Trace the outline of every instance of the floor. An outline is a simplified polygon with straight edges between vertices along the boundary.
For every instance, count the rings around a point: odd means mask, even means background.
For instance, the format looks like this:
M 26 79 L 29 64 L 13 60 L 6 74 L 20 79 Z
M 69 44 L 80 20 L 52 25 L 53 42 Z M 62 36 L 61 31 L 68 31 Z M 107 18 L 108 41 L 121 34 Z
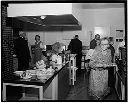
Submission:
M 83 101 L 81 100 L 87 101 L 91 101 L 89 100 L 93 101 L 94 99 L 88 95 L 88 89 L 87 91 L 88 85 L 88 77 L 89 77 L 87 72 L 84 70 L 83 69 L 80 73 L 80 75 L 77 75 L 77 81 L 76 81 L 74 86 L 71 86 L 69 93 L 67 96 L 66 100 L 64 101 L 69 101 L 74 100 L 77 101 L 75 100 Z M 113 88 L 112 93 L 105 97 L 103 101 L 118 101 L 118 99 L 115 91 Z M 20 97 L 19 95 L 19 97 L 15 95 L 16 96 L 11 96 L 13 95 L 9 96 L 8 97 L 8 101 L 15 101 L 19 99 Z M 35 98 L 31 98 L 31 100 L 35 100 L 38 98 L 33 99 Z
M 80 75 L 77 75 L 77 81 L 76 81 L 74 86 L 72 86 L 70 91 L 66 99 L 67 100 L 88 100 L 86 101 L 91 100 L 95 100 L 93 98 L 88 95 L 88 88 L 87 90 L 88 86 L 88 77 L 89 77 L 88 73 L 84 70 L 83 69 L 80 73 Z M 115 101 L 119 100 L 115 91 L 115 89 L 112 89 L 112 93 L 105 97 L 103 100 L 107 101 L 107 100 L 111 101 Z

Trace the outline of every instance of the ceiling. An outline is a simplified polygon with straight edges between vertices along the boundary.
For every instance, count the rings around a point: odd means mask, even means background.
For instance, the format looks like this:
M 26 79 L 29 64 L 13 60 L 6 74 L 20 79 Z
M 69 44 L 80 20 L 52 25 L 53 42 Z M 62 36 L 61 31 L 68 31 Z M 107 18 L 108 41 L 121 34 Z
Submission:
M 71 30 L 81 30 L 82 26 L 80 25 L 78 21 L 72 14 L 67 14 L 69 15 L 48 15 L 43 19 L 39 18 L 42 16 L 30 16 L 14 17 L 11 18 L 10 16 L 7 20 L 9 22 L 6 24 L 12 26 L 14 28 L 21 28 L 27 31 L 36 31 L 34 30 L 39 31 L 56 31 Z
M 9 18 L 8 21 L 9 23 L 8 24 L 15 28 L 24 28 L 22 29 L 30 31 L 34 30 L 39 31 L 37 30 L 42 31 L 54 31 L 71 30 L 81 30 L 82 28 L 82 27 L 79 23 L 79 21 L 71 14 L 67 14 L 69 15 L 48 15 L 43 19 L 40 18 L 40 16 L 27 16 L 17 17 Z M 72 6 L 73 8 L 84 9 L 96 9 L 113 8 L 120 8 L 124 7 L 124 3 L 73 3 Z
M 41 19 L 41 16 L 29 16 L 15 17 L 17 19 L 27 22 L 36 24 L 44 26 L 48 25 L 46 26 L 55 26 L 60 25 L 58 26 L 64 25 L 62 26 L 66 25 L 64 26 L 69 25 L 67 26 L 74 25 L 79 25 L 79 23 L 77 19 L 71 14 L 67 14 L 69 15 L 48 15 L 43 19 Z
M 81 9 L 98 9 L 111 8 L 120 8 L 124 7 L 124 3 L 73 3 L 73 7 Z

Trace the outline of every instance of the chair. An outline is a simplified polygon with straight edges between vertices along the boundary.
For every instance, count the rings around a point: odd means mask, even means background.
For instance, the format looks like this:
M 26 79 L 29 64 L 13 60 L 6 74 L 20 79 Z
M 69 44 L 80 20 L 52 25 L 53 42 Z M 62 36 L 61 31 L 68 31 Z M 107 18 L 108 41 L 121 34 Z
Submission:
M 81 66 L 84 70 L 85 69 L 87 64 L 85 60 L 87 52 L 88 52 L 89 48 L 89 46 L 82 46 L 82 58 L 81 63 L 82 61 Z
M 69 77 L 70 75 L 69 79 L 71 79 L 69 81 L 70 85 L 74 85 L 74 83 L 76 80 L 76 71 L 78 68 L 76 66 L 76 54 L 70 54 L 70 58 L 69 67 Z

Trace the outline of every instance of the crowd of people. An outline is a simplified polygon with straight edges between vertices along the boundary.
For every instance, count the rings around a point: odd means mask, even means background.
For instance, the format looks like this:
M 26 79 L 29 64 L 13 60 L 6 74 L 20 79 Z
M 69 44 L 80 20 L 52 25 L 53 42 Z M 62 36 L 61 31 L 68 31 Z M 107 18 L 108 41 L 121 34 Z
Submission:
M 112 37 L 107 38 L 109 37 L 100 38 L 100 34 L 96 34 L 94 39 L 90 42 L 90 51 L 89 51 L 91 55 L 88 56 L 88 52 L 87 54 L 89 61 L 90 74 L 89 77 L 89 84 L 88 88 L 89 94 L 99 100 L 100 99 L 106 95 L 111 91 L 110 87 L 112 87 L 113 83 L 114 83 L 112 79 L 114 75 L 113 72 L 114 72 L 113 69 L 107 69 L 107 66 L 114 62 L 115 52 L 114 45 L 113 47 L 114 41 Z M 46 51 L 46 47 L 42 41 L 41 42 L 40 37 L 41 36 L 37 35 L 35 37 L 35 47 L 34 60 L 34 64 L 40 60 L 43 60 L 47 63 L 45 64 L 51 65 L 57 62 L 55 58 L 57 58 L 61 55 L 58 54 L 61 52 L 61 47 L 59 43 L 58 42 L 52 45 L 52 50 Z M 25 37 L 26 37 L 26 33 L 22 32 L 19 37 L 16 41 L 15 46 L 16 55 L 18 59 L 18 70 L 26 70 L 28 67 L 29 69 L 29 63 L 31 60 L 30 51 L 28 45 L 28 43 Z M 82 41 L 80 40 L 78 35 L 75 35 L 75 36 L 70 42 L 67 50 L 72 54 L 76 54 L 76 67 L 78 68 L 77 73 L 79 74 L 81 70 L 82 49 Z M 108 75 L 109 74 L 111 75 Z

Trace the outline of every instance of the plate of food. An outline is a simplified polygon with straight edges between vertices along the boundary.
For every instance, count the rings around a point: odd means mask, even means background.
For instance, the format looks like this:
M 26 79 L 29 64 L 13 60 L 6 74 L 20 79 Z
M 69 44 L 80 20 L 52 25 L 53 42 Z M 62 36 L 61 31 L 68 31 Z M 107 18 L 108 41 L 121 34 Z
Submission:
M 18 76 L 20 76 L 25 72 L 23 71 L 15 71 L 14 74 Z

